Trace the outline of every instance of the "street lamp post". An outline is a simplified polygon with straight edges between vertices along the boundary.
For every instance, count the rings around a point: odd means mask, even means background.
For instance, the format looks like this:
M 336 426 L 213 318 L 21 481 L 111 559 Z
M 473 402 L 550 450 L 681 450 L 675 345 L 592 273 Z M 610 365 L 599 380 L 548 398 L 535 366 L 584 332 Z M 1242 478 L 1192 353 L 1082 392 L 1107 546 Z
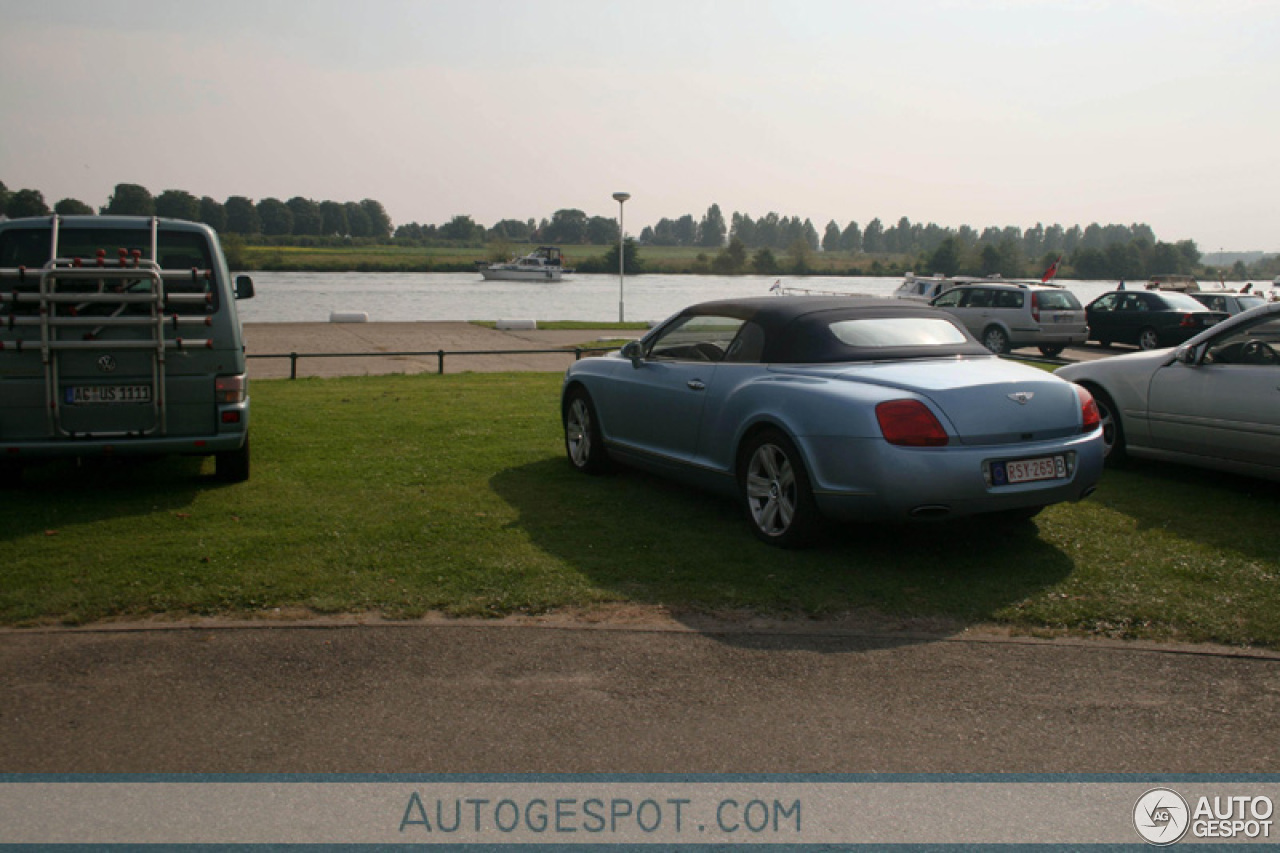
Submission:
M 612 196 L 619 204 L 619 323 L 624 322 L 624 288 L 625 274 L 624 270 L 625 264 L 624 235 L 624 203 L 631 197 L 629 193 L 623 192 L 615 192 Z

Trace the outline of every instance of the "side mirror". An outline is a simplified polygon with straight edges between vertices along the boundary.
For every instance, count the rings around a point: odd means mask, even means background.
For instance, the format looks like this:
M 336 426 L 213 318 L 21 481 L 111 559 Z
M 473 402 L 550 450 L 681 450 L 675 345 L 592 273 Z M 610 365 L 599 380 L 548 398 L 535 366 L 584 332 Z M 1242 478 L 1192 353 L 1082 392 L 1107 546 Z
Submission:
M 1195 366 L 1199 363 L 1201 354 L 1199 347 L 1183 346 L 1176 348 L 1173 359 L 1177 362 L 1187 366 Z
M 234 298 L 237 300 L 253 298 L 254 294 L 254 287 L 251 277 L 247 275 L 240 275 L 235 278 Z
M 634 368 L 639 368 L 643 360 L 643 349 L 639 340 L 628 342 L 621 350 L 621 356 L 630 360 Z

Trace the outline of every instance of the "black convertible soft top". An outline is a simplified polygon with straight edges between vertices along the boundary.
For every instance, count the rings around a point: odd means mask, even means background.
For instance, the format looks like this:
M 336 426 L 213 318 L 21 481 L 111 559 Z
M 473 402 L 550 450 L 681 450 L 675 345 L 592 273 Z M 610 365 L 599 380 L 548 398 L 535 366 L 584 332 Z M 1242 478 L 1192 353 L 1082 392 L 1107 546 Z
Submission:
M 676 316 L 717 315 L 751 321 L 763 330 L 765 341 L 759 360 L 764 363 L 793 364 L 991 355 L 951 314 L 930 306 L 905 300 L 851 297 L 774 296 L 712 301 L 690 306 Z M 914 317 L 945 321 L 959 330 L 965 340 L 960 344 L 894 347 L 854 347 L 840 340 L 831 330 L 832 323 L 856 319 Z

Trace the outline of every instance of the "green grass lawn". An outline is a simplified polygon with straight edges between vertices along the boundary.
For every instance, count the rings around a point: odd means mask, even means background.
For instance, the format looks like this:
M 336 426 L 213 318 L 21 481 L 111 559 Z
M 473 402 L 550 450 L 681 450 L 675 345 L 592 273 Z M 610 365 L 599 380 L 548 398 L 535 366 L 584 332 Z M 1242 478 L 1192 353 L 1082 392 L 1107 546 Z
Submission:
M 253 384 L 254 469 L 250 482 L 227 487 L 212 480 L 212 462 L 195 459 L 49 465 L 27 470 L 24 488 L 0 491 L 0 623 L 19 625 L 166 614 L 247 614 L 298 607 L 324 613 L 374 611 L 405 618 L 436 610 L 458 615 L 505 614 L 611 602 L 647 603 L 703 611 L 733 610 L 826 616 L 856 611 L 1012 626 L 1016 630 L 1280 646 L 1280 498 L 1274 485 L 1152 464 L 1106 474 L 1097 495 L 1082 504 L 1053 506 L 1030 525 L 1003 526 L 978 520 L 920 527 L 843 526 L 812 551 L 782 552 L 756 542 L 734 504 L 632 471 L 595 479 L 578 474 L 564 461 L 558 417 L 559 375 L 519 373 L 260 381 Z

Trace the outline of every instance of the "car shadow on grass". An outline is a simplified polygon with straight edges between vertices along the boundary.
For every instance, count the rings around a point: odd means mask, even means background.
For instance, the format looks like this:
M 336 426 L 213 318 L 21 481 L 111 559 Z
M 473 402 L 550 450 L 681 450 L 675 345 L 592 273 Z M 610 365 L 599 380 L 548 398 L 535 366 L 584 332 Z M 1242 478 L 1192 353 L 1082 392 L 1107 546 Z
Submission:
M 878 637 L 874 646 L 927 641 L 996 618 L 997 612 L 1061 582 L 1074 568 L 1069 556 L 1040 537 L 1034 522 L 1006 523 L 983 519 L 910 525 L 831 525 L 813 548 L 796 551 L 778 550 L 754 539 L 735 502 L 629 469 L 604 477 L 583 477 L 558 457 L 502 471 L 489 481 L 494 491 L 520 514 L 516 523 L 537 547 L 561 561 L 568 570 L 579 572 L 605 599 L 664 607 L 688 626 L 731 643 L 755 644 L 750 631 L 739 630 L 763 619 L 785 627 L 804 620 L 807 628 L 782 646 L 771 640 L 768 646 L 834 651 L 867 647 L 866 639 L 849 638 L 833 643 L 822 627 L 855 634 L 861 627 Z
M 1151 460 L 1128 460 L 1122 468 L 1108 470 L 1092 501 L 1133 520 L 1138 532 L 1165 531 L 1172 535 L 1226 553 L 1240 554 L 1258 562 L 1275 563 L 1280 552 L 1280 483 Z
M 190 506 L 201 491 L 215 482 L 201 474 L 202 459 L 193 457 L 123 458 L 61 459 L 28 466 L 22 471 L 20 483 L 10 483 L 0 490 L 0 516 L 6 520 L 0 527 L 0 542 L 17 540 L 25 536 L 103 520 L 153 515 L 156 511 L 177 511 Z

